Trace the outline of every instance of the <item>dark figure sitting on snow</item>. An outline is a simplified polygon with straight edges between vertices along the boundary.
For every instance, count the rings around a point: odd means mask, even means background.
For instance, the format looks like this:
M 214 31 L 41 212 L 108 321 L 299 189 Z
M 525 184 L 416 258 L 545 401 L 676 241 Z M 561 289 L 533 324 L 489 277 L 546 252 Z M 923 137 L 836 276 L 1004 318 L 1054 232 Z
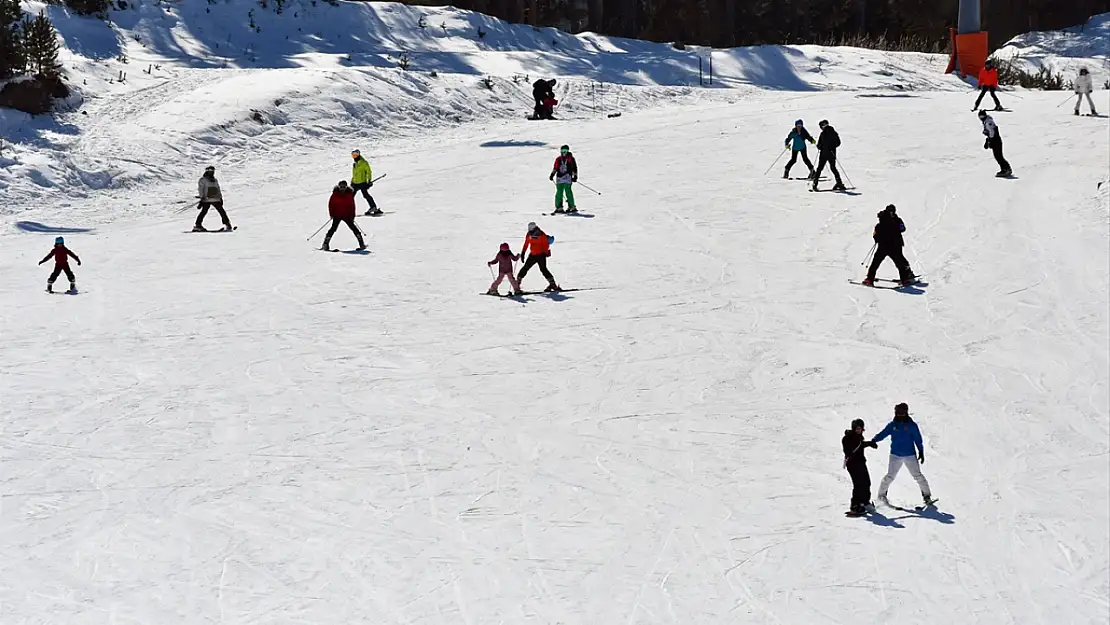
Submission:
M 553 79 L 548 80 L 540 79 L 533 84 L 533 95 L 535 102 L 535 106 L 533 116 L 536 119 L 552 119 L 554 102 L 556 102 L 553 89 L 557 81 Z

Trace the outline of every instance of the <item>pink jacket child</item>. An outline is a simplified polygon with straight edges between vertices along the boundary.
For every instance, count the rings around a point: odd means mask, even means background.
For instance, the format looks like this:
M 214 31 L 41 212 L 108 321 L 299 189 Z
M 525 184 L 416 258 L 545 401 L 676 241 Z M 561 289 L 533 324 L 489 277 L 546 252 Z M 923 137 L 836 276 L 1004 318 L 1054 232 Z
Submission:
M 498 288 L 503 279 L 507 277 L 513 289 L 514 295 L 518 295 L 522 294 L 518 280 L 514 277 L 514 269 L 513 262 L 519 260 L 519 256 L 512 253 L 508 243 L 504 242 L 500 245 L 500 250 L 493 260 L 489 261 L 487 265 L 499 264 L 499 274 L 486 293 L 490 295 L 499 295 Z

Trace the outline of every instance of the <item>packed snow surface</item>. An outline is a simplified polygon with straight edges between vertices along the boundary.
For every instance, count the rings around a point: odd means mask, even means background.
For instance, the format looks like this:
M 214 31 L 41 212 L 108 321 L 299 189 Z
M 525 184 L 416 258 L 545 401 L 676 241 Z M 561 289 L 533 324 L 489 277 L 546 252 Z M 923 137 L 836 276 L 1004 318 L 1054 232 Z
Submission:
M 998 180 L 964 85 L 924 89 L 729 89 L 627 84 L 620 118 L 585 104 L 556 123 L 525 121 L 529 90 L 502 76 L 493 91 L 475 85 L 478 75 L 413 76 L 392 68 L 195 68 L 131 91 L 99 92 L 59 127 L 41 128 L 15 159 L 41 159 L 41 190 L 9 170 L 0 250 L 0 623 L 9 624 L 675 624 L 1105 624 L 1110 594 L 1110 326 L 1107 120 L 1072 116 L 1057 93 L 1000 94 L 1011 112 L 995 113 L 1016 178 Z M 854 417 L 875 435 L 904 400 L 922 429 L 936 509 L 918 513 L 882 507 L 865 519 L 845 518 L 850 489 L 839 440 Z M 518 251 L 529 220 L 556 237 L 550 269 L 568 293 L 511 299 L 486 298 L 490 261 L 503 240 Z M 839 159 L 851 191 L 808 193 L 804 181 L 782 180 L 781 144 L 796 118 L 831 121 L 844 140 Z M 371 250 L 359 256 L 345 227 L 331 241 L 342 252 L 318 252 L 330 187 L 349 175 L 352 147 L 360 147 L 382 180 L 371 190 L 387 215 L 358 218 Z M 892 202 L 906 223 L 907 256 L 924 283 L 901 291 L 859 287 L 876 212 Z M 214 162 L 236 233 L 191 234 L 196 176 Z M 571 145 L 581 169 L 577 217 L 552 217 L 551 163 L 563 142 Z M 80 256 L 77 297 L 42 293 L 51 264 L 35 267 L 58 235 Z M 921 497 L 905 471 L 891 489 L 891 502 L 910 508 Z M 868 454 L 875 486 L 885 472 L 888 443 Z M 421 124 L 453 106 L 470 111 L 457 121 Z M 844 65 L 866 63 L 851 51 L 835 51 Z M 534 270 L 524 287 L 543 288 Z M 268 123 L 243 116 L 253 106 Z

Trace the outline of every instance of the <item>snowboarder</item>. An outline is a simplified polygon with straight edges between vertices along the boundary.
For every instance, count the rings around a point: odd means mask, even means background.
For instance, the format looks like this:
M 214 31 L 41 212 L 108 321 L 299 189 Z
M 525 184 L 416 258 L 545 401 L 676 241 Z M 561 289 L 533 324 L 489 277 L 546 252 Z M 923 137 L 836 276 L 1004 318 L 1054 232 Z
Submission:
M 920 468 L 925 459 L 921 434 L 918 426 L 910 417 L 907 403 L 900 403 L 895 406 L 895 417 L 871 442 L 876 443 L 891 436 L 891 452 L 887 474 L 880 483 L 878 497 L 884 504 L 889 505 L 888 489 L 903 465 L 907 468 L 918 484 L 925 505 L 930 505 L 934 502 L 929 485 Z
M 846 190 L 836 166 L 836 150 L 841 144 L 840 137 L 827 120 L 820 120 L 819 125 L 821 131 L 816 145 L 819 151 L 819 163 L 812 179 L 812 190 L 817 191 L 818 181 L 826 164 L 828 164 L 836 180 L 832 190 L 839 191 Z
M 572 186 L 578 180 L 578 170 L 575 158 L 571 152 L 568 145 L 561 145 L 560 154 L 555 160 L 549 179 L 556 182 L 555 208 L 554 213 L 564 213 L 563 206 L 563 198 L 566 194 L 568 206 L 566 213 L 577 213 Z
M 369 216 L 377 216 L 382 214 L 382 211 L 378 208 L 374 199 L 369 193 L 368 189 L 373 186 L 373 173 L 369 164 L 361 155 L 360 150 L 357 149 L 352 151 L 353 164 L 350 184 L 354 192 L 360 192 L 369 204 L 369 208 L 364 215 Z
M 873 230 L 873 238 L 876 244 L 876 250 L 866 277 L 862 284 L 866 286 L 873 286 L 877 270 L 883 261 L 889 257 L 895 264 L 898 269 L 902 286 L 909 286 L 917 279 L 905 258 L 902 250 L 904 243 L 902 234 L 905 230 L 904 222 L 896 214 L 896 207 L 891 203 L 884 210 L 877 213 L 878 221 Z
M 849 512 L 849 516 L 862 516 L 866 511 L 868 507 L 872 507 L 870 496 L 871 481 L 864 453 L 866 447 L 878 448 L 874 441 L 865 441 L 863 437 L 865 426 L 863 419 L 854 419 L 851 424 L 851 429 L 845 431 L 842 441 L 842 446 L 845 460 L 844 465 L 852 479 L 853 487 Z
M 535 102 L 535 106 L 533 115 L 533 119 L 553 119 L 553 107 L 557 102 L 554 95 L 553 88 L 557 81 L 554 79 L 547 80 L 540 78 L 533 85 L 533 95 Z
M 504 278 L 508 279 L 513 290 L 514 295 L 521 295 L 522 293 L 519 283 L 514 276 L 514 261 L 519 260 L 520 256 L 512 253 L 509 244 L 503 241 L 495 258 L 486 264 L 490 266 L 497 264 L 499 269 L 499 274 L 486 293 L 490 295 L 499 295 L 498 288 Z
M 535 222 L 530 222 L 524 243 L 519 258 L 524 258 L 526 250 L 531 252 L 525 261 L 517 276 L 518 288 L 523 279 L 533 265 L 538 265 L 541 272 L 548 282 L 545 292 L 557 291 L 561 290 L 547 267 L 547 260 L 550 256 L 550 245 L 554 238 L 542 231 Z
M 345 223 L 354 234 L 358 243 L 358 250 L 365 250 L 366 246 L 362 233 L 355 224 L 356 206 L 354 189 L 348 185 L 346 181 L 340 180 L 334 188 L 328 202 L 329 214 L 333 222 L 326 234 L 321 249 L 325 251 L 330 251 L 330 241 L 341 223 Z
M 815 141 L 803 124 L 803 120 L 800 119 L 795 121 L 795 125 L 788 135 L 784 144 L 792 149 L 792 155 L 785 167 L 783 178 L 788 180 L 790 171 L 800 155 L 804 163 L 809 168 L 809 177 L 813 178 L 815 172 L 813 164 L 808 158 L 806 142 L 812 144 L 816 143 Z
M 48 278 L 46 292 L 53 293 L 53 284 L 59 275 L 64 272 L 70 283 L 69 290 L 65 293 L 72 294 L 76 294 L 75 276 L 69 266 L 68 258 L 72 257 L 80 267 L 82 263 L 78 256 L 65 246 L 63 237 L 59 236 L 55 240 L 54 248 L 37 264 L 40 265 L 53 258 L 55 262 L 54 269 Z
M 200 212 L 197 217 L 193 230 L 195 232 L 204 232 L 208 231 L 203 227 L 203 221 L 210 208 L 215 208 L 223 221 L 223 230 L 230 231 L 233 227 L 224 208 L 221 188 L 215 176 L 215 170 L 214 166 L 207 166 L 198 182 L 198 208 Z
M 1084 95 L 1086 96 L 1091 115 L 1098 115 L 1091 96 L 1093 89 L 1093 81 L 1086 67 L 1081 67 L 1078 75 L 1074 83 L 1074 90 L 1077 96 L 1077 99 L 1074 110 L 1074 114 L 1078 116 L 1080 113 L 1080 108 Z
M 978 76 L 978 80 L 980 91 L 979 95 L 972 110 L 977 110 L 984 96 L 989 92 L 995 104 L 995 111 L 1004 110 L 998 99 L 996 93 L 999 84 L 998 71 L 995 67 L 991 59 L 987 59 Z
M 1004 177 L 1012 175 L 1012 170 L 1010 165 L 1003 156 L 1003 145 L 1001 136 L 998 128 L 992 117 L 984 110 L 979 110 L 978 115 L 983 127 L 983 133 L 986 138 L 984 144 L 984 149 L 991 149 L 1000 169 L 996 176 L 1000 177 Z

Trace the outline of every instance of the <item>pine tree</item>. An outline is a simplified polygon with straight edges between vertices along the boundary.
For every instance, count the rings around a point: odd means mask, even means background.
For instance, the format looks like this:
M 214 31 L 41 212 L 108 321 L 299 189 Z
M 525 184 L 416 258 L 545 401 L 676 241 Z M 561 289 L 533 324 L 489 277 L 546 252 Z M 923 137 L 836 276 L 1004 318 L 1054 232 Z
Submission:
M 55 29 L 44 13 L 40 11 L 39 15 L 33 19 L 25 19 L 23 27 L 24 38 L 23 46 L 27 61 L 28 68 L 35 73 L 43 76 L 52 77 L 57 76 L 60 65 L 58 61 L 59 45 Z
M 95 15 L 102 16 L 106 15 L 110 6 L 109 0 L 65 0 L 65 5 L 76 13 L 83 15 Z
M 25 72 L 26 64 L 22 41 L 21 24 L 23 15 L 19 0 L 0 0 L 0 79 L 8 78 Z

